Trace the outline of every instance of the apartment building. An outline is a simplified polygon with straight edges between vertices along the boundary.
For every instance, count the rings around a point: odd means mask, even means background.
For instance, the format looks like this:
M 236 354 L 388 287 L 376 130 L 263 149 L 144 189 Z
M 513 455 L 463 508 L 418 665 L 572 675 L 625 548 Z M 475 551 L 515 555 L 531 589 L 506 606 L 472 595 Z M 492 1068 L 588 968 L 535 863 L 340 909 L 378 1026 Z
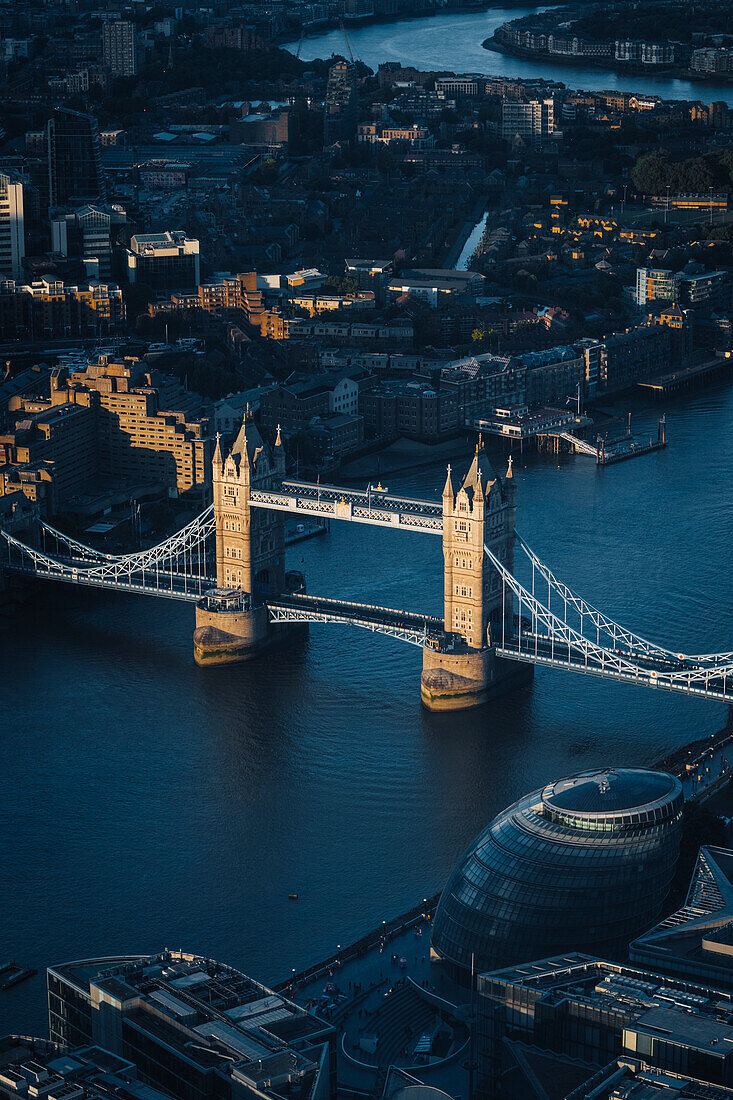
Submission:
M 405 437 L 429 442 L 455 435 L 459 428 L 459 406 L 456 392 L 446 387 L 437 388 L 419 379 L 415 380 L 386 382 L 377 388 L 369 388 L 360 393 L 359 406 L 364 419 L 365 435 L 370 439 Z
M 554 100 L 550 97 L 539 99 L 526 99 L 522 100 L 504 99 L 502 105 L 501 136 L 507 140 L 512 140 L 517 136 L 526 141 L 536 144 L 552 137 L 555 132 L 555 115 Z
M 0 495 L 20 490 L 46 514 L 55 512 L 73 495 L 82 491 L 91 483 L 97 471 L 96 424 L 95 411 L 89 407 L 66 402 L 52 407 L 38 408 L 34 399 L 24 398 L 17 402 L 21 416 L 14 429 L 0 436 Z
M 121 329 L 125 319 L 125 304 L 120 287 L 116 284 L 93 281 L 80 284 L 69 284 L 61 280 L 43 278 L 28 284 L 18 284 L 13 280 L 0 281 L 0 338 L 7 340 L 39 340 L 63 337 L 108 335 Z
M 47 496 L 50 511 L 62 506 L 69 496 L 98 481 L 157 483 L 167 487 L 170 497 L 186 494 L 204 498 L 210 485 L 212 445 L 207 421 L 198 417 L 198 400 L 187 392 L 172 378 L 147 369 L 145 362 L 131 357 L 115 363 L 105 356 L 68 376 L 60 369 L 51 375 L 49 397 L 19 397 L 10 402 L 15 421 L 14 430 L 0 438 L 0 463 L 39 471 L 53 484 Z

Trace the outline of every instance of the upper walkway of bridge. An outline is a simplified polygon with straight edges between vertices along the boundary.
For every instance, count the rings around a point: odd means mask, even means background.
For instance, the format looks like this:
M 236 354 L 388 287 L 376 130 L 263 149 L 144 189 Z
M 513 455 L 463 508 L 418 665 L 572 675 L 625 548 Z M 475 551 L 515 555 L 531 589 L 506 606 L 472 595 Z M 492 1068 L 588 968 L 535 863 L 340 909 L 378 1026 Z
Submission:
M 441 535 L 443 529 L 442 502 L 393 495 L 380 486 L 363 490 L 285 479 L 278 488 L 269 490 L 251 490 L 250 506 L 307 515 Z

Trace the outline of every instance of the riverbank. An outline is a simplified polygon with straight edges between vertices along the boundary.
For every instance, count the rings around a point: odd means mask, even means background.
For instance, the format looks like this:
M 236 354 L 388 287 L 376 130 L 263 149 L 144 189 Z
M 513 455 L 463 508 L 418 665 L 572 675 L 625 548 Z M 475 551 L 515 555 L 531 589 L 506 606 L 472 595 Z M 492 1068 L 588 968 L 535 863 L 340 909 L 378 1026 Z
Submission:
M 324 959 L 277 982 L 273 987 L 275 991 L 292 993 L 297 989 L 323 979 L 329 980 L 346 964 L 362 958 L 372 951 L 382 951 L 393 940 L 433 919 L 442 892 L 438 892 L 422 900 L 406 911 L 388 921 L 384 921 L 354 942 L 331 953 Z M 685 745 L 666 754 L 649 766 L 654 769 L 668 771 L 682 781 L 687 801 L 701 801 L 709 794 L 718 793 L 726 784 L 725 776 L 704 775 L 711 760 L 728 751 L 733 741 L 733 725 L 730 720 L 727 725 L 710 736 L 694 740 Z M 698 777 L 707 781 L 706 792 L 703 796 L 695 788 Z
M 733 86 L 733 74 L 719 73 L 704 73 L 677 66 L 655 66 L 652 70 L 636 64 L 632 66 L 620 63 L 614 63 L 610 58 L 576 57 L 568 55 L 550 54 L 546 51 L 535 51 L 521 47 L 507 44 L 496 37 L 498 31 L 481 43 L 483 48 L 505 56 L 531 60 L 538 63 L 546 62 L 554 66 L 561 66 L 591 68 L 627 77 L 653 77 L 672 80 L 684 80 L 699 84 L 722 83 Z
M 489 11 L 515 8 L 526 9 L 527 5 L 526 0 L 502 0 L 501 4 L 493 0 L 447 0 L 444 5 L 417 10 L 397 12 L 392 14 L 379 14 L 375 13 L 314 22 L 303 28 L 302 35 L 303 40 L 323 35 L 333 31 L 341 33 L 343 25 L 348 35 L 350 30 L 378 26 L 385 26 L 453 14 L 470 15 Z M 293 53 L 291 46 L 297 48 L 299 43 L 293 41 L 291 33 L 273 37 L 276 45 Z M 446 75 L 456 75 L 453 70 L 440 70 Z
M 388 20 L 370 19 L 370 25 L 347 27 L 352 55 L 376 71 L 381 63 L 392 62 L 424 72 L 445 73 L 480 73 L 487 77 L 511 80 L 543 80 L 592 92 L 610 90 L 641 95 L 657 95 L 668 101 L 694 101 L 700 97 L 699 84 L 690 80 L 678 80 L 665 73 L 644 73 L 639 76 L 610 74 L 592 65 L 567 67 L 547 56 L 515 57 L 486 49 L 481 45 L 505 23 L 524 16 L 534 17 L 547 7 L 511 2 L 502 7 L 485 6 L 477 10 L 430 11 L 407 16 L 403 13 Z M 294 38 L 281 44 L 305 61 L 344 53 L 346 48 L 340 28 L 321 32 L 314 26 L 302 39 Z M 733 87 L 730 82 L 705 83 L 705 99 L 724 101 L 733 108 Z

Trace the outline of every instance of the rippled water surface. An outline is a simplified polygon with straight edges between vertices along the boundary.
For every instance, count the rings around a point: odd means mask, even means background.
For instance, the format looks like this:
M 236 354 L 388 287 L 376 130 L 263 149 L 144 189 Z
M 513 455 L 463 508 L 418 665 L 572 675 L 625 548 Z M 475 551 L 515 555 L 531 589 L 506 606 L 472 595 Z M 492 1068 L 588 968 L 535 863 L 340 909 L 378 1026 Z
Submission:
M 493 8 L 480 12 L 454 12 L 384 24 L 367 25 L 348 29 L 349 42 L 354 55 L 375 70 L 381 62 L 394 61 L 428 71 L 443 70 L 532 79 L 542 78 L 560 81 L 569 87 L 590 90 L 613 89 L 660 95 L 668 99 L 701 100 L 706 103 L 721 100 L 733 106 L 733 84 L 720 82 L 716 83 L 682 80 L 663 74 L 622 74 L 589 65 L 565 65 L 543 59 L 513 57 L 484 49 L 482 44 L 503 22 L 544 10 L 545 6 Z M 345 55 L 347 51 L 341 30 L 334 30 L 304 38 L 300 50 L 301 59 L 328 58 L 333 53 Z M 294 53 L 299 46 L 296 41 L 287 45 Z
M 39 967 L 74 957 L 184 945 L 238 965 L 267 981 L 284 976 L 439 889 L 462 848 L 501 806 L 555 776 L 604 763 L 643 764 L 725 722 L 723 706 L 542 669 L 531 688 L 466 715 L 429 716 L 419 703 L 420 650 L 347 627 L 313 626 L 306 644 L 239 668 L 203 671 L 191 659 L 192 608 L 146 598 L 45 585 L 15 618 L 0 621 L 0 755 L 3 763 L 0 808 L 0 954 Z M 589 459 L 517 462 L 520 530 L 534 548 L 587 598 L 643 634 L 693 652 L 733 648 L 730 553 L 733 524 L 733 388 L 718 388 L 668 408 L 668 450 L 599 471 Z M 441 539 L 340 524 L 327 536 L 290 549 L 290 565 L 306 569 L 309 591 L 437 612 L 441 609 Z M 41 977 L 0 996 L 0 1030 L 44 1030 Z M 439 465 L 390 481 L 390 489 L 438 496 L 446 473 Z M 636 418 L 656 433 L 656 409 Z

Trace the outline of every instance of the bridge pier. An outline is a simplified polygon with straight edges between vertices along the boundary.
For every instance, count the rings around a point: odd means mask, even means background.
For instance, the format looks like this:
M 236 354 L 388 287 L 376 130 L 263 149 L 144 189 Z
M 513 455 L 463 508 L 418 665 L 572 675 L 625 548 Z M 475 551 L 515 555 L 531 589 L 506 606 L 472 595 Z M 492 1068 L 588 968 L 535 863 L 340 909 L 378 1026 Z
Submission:
M 226 593 L 215 590 L 196 606 L 196 626 L 193 637 L 194 645 L 194 658 L 197 664 L 203 667 L 227 664 L 241 663 L 250 659 L 272 642 L 271 633 L 266 605 L 248 609 L 226 610 Z M 221 599 L 221 609 L 215 610 L 217 599 Z
M 421 678 L 421 699 L 424 706 L 431 711 L 450 711 L 467 709 L 479 706 L 491 699 L 526 683 L 532 679 L 534 667 L 506 660 L 497 656 L 493 647 L 488 647 L 478 650 L 467 647 L 451 651 L 440 651 L 425 647 L 423 651 L 423 668 Z

